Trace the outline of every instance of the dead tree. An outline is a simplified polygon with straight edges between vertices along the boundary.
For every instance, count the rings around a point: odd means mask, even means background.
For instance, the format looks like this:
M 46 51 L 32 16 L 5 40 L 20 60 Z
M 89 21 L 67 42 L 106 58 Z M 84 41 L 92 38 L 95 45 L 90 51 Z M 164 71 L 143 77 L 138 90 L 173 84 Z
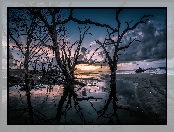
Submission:
M 135 39 L 137 38 L 131 39 L 130 37 L 130 42 L 125 46 L 121 47 L 121 39 L 122 41 L 124 35 L 129 31 L 134 29 L 140 24 L 145 23 L 149 20 L 148 19 L 144 20 L 146 18 L 150 17 L 150 15 L 146 15 L 141 18 L 139 22 L 135 23 L 131 28 L 129 23 L 133 22 L 126 22 L 127 26 L 127 27 L 121 34 L 120 31 L 120 27 L 121 23 L 118 18 L 119 14 L 122 10 L 123 9 L 118 9 L 116 12 L 116 20 L 118 24 L 117 28 L 113 28 L 106 24 L 101 24 L 97 22 L 94 22 L 89 19 L 84 20 L 84 21 L 74 18 L 72 14 L 73 10 L 70 10 L 70 13 L 66 20 L 61 21 L 61 20 L 56 21 L 55 15 L 56 13 L 61 11 L 61 9 L 55 10 L 50 10 L 48 9 L 47 13 L 49 12 L 51 16 L 52 20 L 51 19 L 52 23 L 51 26 L 46 19 L 45 19 L 40 10 L 37 11 L 37 14 L 41 20 L 45 23 L 45 25 L 48 29 L 50 35 L 52 39 L 53 44 L 52 49 L 55 54 L 56 59 L 59 66 L 61 70 L 62 70 L 67 82 L 71 82 L 67 84 L 72 84 L 73 81 L 74 83 L 74 70 L 79 51 L 79 48 L 77 47 L 75 55 L 76 55 L 75 59 L 73 64 L 71 66 L 71 59 L 67 56 L 67 52 L 71 53 L 70 50 L 65 51 L 65 47 L 67 47 L 66 42 L 65 44 L 63 40 L 64 45 L 59 45 L 61 44 L 56 41 L 58 40 L 56 26 L 59 25 L 64 24 L 70 21 L 71 20 L 79 24 L 94 24 L 94 25 L 107 28 L 108 36 L 103 43 L 98 40 L 94 40 L 101 46 L 96 49 L 96 51 L 100 48 L 102 48 L 107 58 L 111 73 L 110 78 L 111 78 L 110 83 L 111 92 L 110 92 L 108 101 L 104 107 L 100 112 L 99 117 L 104 115 L 112 99 L 113 101 L 113 106 L 114 112 L 111 116 L 110 118 L 111 120 L 112 116 L 116 116 L 119 122 L 119 120 L 118 116 L 116 112 L 117 109 L 122 107 L 123 109 L 123 106 L 119 106 L 117 97 L 116 96 L 116 74 L 118 58 L 118 52 L 127 48 L 134 42 L 136 41 L 140 42 L 140 40 Z M 105 46 L 110 45 L 114 46 L 114 55 L 112 56 L 109 55 L 109 50 L 108 52 Z M 118 38 L 116 41 L 112 39 L 111 35 L 115 34 L 116 33 L 118 34 Z M 64 93 L 61 100 L 64 100 L 65 100 L 68 95 L 68 92 L 64 92 Z M 62 106 L 59 108 L 61 108 L 64 103 L 64 101 L 63 102 L 58 104 Z M 80 46 L 81 40 L 80 39 L 78 46 L 79 44 Z M 70 86 L 64 89 L 67 90 Z M 62 53 L 60 53 L 60 50 L 62 50 Z M 67 65 L 65 67 L 64 63 L 65 64 Z M 128 109 L 130 108 L 126 108 L 124 109 Z M 44 40 L 43 43 L 45 43 Z M 60 55 L 62 54 L 63 56 Z
M 31 18 L 32 20 L 32 21 L 31 25 L 27 26 L 26 19 L 27 21 L 27 16 L 24 15 L 22 18 L 22 14 L 25 12 L 27 15 L 28 13 L 28 11 L 27 10 L 23 10 L 23 13 L 19 12 L 22 10 L 17 10 L 9 9 L 9 34 L 10 42 L 15 45 L 12 45 L 12 47 L 10 46 L 12 49 L 12 50 L 17 48 L 22 54 L 24 59 L 25 80 L 27 91 L 29 91 L 27 77 L 28 79 L 28 69 L 29 57 L 30 49 L 29 51 L 31 40 L 32 42 L 32 35 L 34 30 L 33 29 L 33 22 L 35 18 Z M 26 42 L 21 42 L 21 36 L 25 37 L 26 35 Z
M 42 45 L 52 50 L 52 52 L 56 58 L 57 64 L 61 71 L 63 76 L 64 76 L 64 88 L 63 95 L 60 100 L 58 105 L 56 118 L 59 124 L 60 122 L 61 116 L 62 116 L 64 112 L 64 116 L 66 112 L 71 106 L 71 98 L 73 98 L 75 108 L 81 119 L 85 122 L 85 120 L 80 110 L 81 109 L 77 100 L 77 95 L 74 90 L 75 86 L 75 85 L 79 85 L 82 87 L 86 85 L 76 80 L 75 81 L 74 71 L 75 73 L 75 68 L 78 63 L 78 59 L 80 55 L 80 51 L 82 46 L 83 40 L 85 36 L 88 32 L 89 27 L 85 27 L 85 31 L 82 33 L 81 29 L 79 28 L 80 33 L 80 37 L 77 41 L 72 44 L 66 41 L 66 35 L 67 31 L 64 25 L 65 24 L 69 21 L 70 21 L 70 18 L 71 14 L 67 19 L 63 20 L 65 21 L 57 20 L 56 16 L 57 14 L 61 14 L 61 10 L 59 8 L 58 10 L 54 9 L 55 10 L 47 9 L 49 10 L 43 9 L 45 10 L 41 10 L 33 11 L 33 12 L 44 24 L 44 25 L 48 32 L 46 35 L 41 38 L 40 39 L 40 43 L 41 41 Z M 49 14 L 51 22 L 51 24 L 48 22 L 44 16 L 44 14 Z M 63 113 L 62 111 L 64 103 L 67 98 L 68 98 L 68 102 L 66 106 L 65 105 L 65 110 Z M 48 40 L 51 40 L 52 44 L 48 44 Z M 74 51 L 74 55 L 73 53 L 72 51 Z M 59 28 L 56 27 L 60 26 L 59 27 Z
M 109 117 L 110 119 L 111 120 L 113 116 L 116 116 L 117 118 L 118 123 L 120 123 L 118 116 L 118 115 L 116 112 L 118 108 L 125 109 L 132 109 L 128 107 L 130 106 L 126 106 L 118 104 L 118 100 L 116 96 L 116 76 L 117 64 L 119 59 L 119 55 L 121 54 L 118 53 L 119 51 L 127 49 L 132 43 L 136 41 L 141 42 L 141 41 L 136 38 L 132 39 L 130 36 L 130 42 L 125 46 L 121 46 L 122 40 L 123 40 L 123 36 L 130 31 L 136 29 L 136 27 L 140 24 L 146 24 L 149 19 L 148 18 L 153 15 L 145 15 L 141 18 L 139 22 L 137 22 L 132 26 L 130 26 L 130 24 L 133 20 L 130 22 L 124 22 L 127 24 L 127 28 L 122 31 L 124 32 L 120 32 L 120 29 L 121 23 L 119 19 L 119 16 L 120 12 L 124 9 L 117 9 L 116 12 L 116 18 L 117 24 L 118 22 L 117 28 L 115 31 L 111 30 L 113 32 L 109 32 L 108 28 L 107 30 L 108 34 L 108 38 L 105 38 L 104 42 L 100 42 L 99 40 L 95 40 L 97 44 L 101 45 L 100 46 L 103 50 L 105 54 L 107 59 L 108 59 L 108 63 L 110 68 L 111 73 L 110 74 L 110 86 L 111 92 L 110 90 L 109 98 L 106 103 L 106 104 L 103 109 L 98 112 L 100 117 L 104 115 L 108 107 L 112 100 L 113 110 L 114 108 L 114 113 Z M 114 52 L 113 56 L 109 54 L 109 52 L 106 47 L 109 45 L 114 47 Z M 118 35 L 116 40 L 115 41 L 112 37 L 112 35 L 116 33 Z
M 21 59 L 21 62 L 24 66 L 25 79 L 26 87 L 29 91 L 27 84 L 28 84 L 29 67 L 29 63 L 33 63 L 43 55 L 46 54 L 47 51 L 42 48 L 44 48 L 41 43 L 41 42 L 37 40 L 37 36 L 38 32 L 37 28 L 39 28 L 37 17 L 32 14 L 30 10 L 31 9 L 9 9 L 9 39 L 10 41 L 8 42 L 11 42 L 9 46 L 13 50 L 17 50 L 22 53 L 21 57 L 23 60 Z M 13 56 L 13 60 L 16 60 L 15 58 Z M 20 60 L 18 60 L 16 61 L 20 61 Z M 19 55 L 18 52 L 17 54 Z M 40 51 L 40 55 L 39 53 Z
M 25 80 L 25 84 L 27 95 L 28 106 L 31 122 L 33 122 L 33 118 L 32 113 L 33 113 L 30 99 L 30 94 L 28 84 L 28 72 L 29 74 L 28 68 L 29 60 L 29 56 L 32 50 L 29 48 L 31 48 L 30 45 L 32 41 L 32 36 L 34 29 L 34 25 L 35 17 L 30 15 L 29 14 L 30 13 L 26 10 L 9 9 L 8 20 L 9 18 L 9 35 L 10 41 L 12 44 L 10 47 L 12 46 L 12 51 L 13 49 L 17 49 L 22 53 L 24 60 L 24 64 Z M 27 19 L 31 19 L 31 21 L 32 21 L 30 25 L 27 25 L 26 21 Z M 26 42 L 22 42 L 21 39 L 22 39 L 21 36 L 26 36 Z M 28 14 L 29 16 L 28 16 L 24 16 Z
M 8 9 L 9 11 L 8 16 L 9 24 L 8 28 L 9 27 L 8 31 L 9 33 L 8 35 L 10 44 L 9 45 L 10 48 L 12 48 L 12 50 L 18 50 L 18 52 L 21 52 L 21 58 L 24 58 L 21 60 L 17 60 L 13 55 L 13 58 L 11 59 L 19 61 L 24 64 L 24 68 L 23 66 L 25 77 L 24 81 L 25 83 L 25 87 L 27 98 L 28 104 L 29 114 L 31 118 L 31 123 L 34 123 L 33 118 L 33 107 L 32 107 L 30 98 L 31 98 L 30 94 L 30 90 L 29 83 L 30 82 L 29 77 L 30 74 L 29 69 L 29 64 L 31 64 L 35 62 L 38 59 L 42 58 L 43 55 L 46 55 L 48 50 L 44 50 L 43 48 L 45 48 L 42 44 L 37 38 L 38 38 L 40 25 L 39 24 L 37 16 L 36 16 L 32 13 L 32 9 L 15 9 L 11 8 L 13 9 Z
M 71 102 L 71 98 L 73 97 L 74 103 L 75 108 L 81 119 L 82 120 L 85 122 L 85 119 L 82 115 L 81 117 L 82 112 L 79 110 L 81 109 L 77 100 L 77 95 L 74 90 L 75 86 L 75 85 L 79 85 L 82 87 L 86 85 L 82 83 L 75 80 L 74 71 L 75 73 L 75 68 L 78 63 L 78 59 L 80 54 L 80 50 L 82 45 L 83 40 L 89 28 L 87 28 L 81 36 L 80 34 L 80 39 L 74 43 L 72 44 L 67 43 L 63 38 L 62 42 L 63 40 L 62 45 L 60 42 L 59 44 L 61 53 L 61 57 L 60 59 L 62 63 L 62 65 L 61 67 L 67 72 L 63 74 L 70 76 L 65 79 L 66 83 L 64 86 L 64 91 L 58 106 L 56 118 L 59 120 L 60 120 L 62 115 L 64 114 L 66 117 L 66 113 L 69 108 L 72 108 Z M 62 114 L 62 108 L 66 99 L 67 97 L 68 99 L 68 100 L 67 104 L 65 108 L 65 110 Z M 73 56 L 72 53 L 72 47 L 74 46 L 77 45 L 76 49 L 75 47 L 75 52 Z M 80 33 L 81 35 L 81 30 Z

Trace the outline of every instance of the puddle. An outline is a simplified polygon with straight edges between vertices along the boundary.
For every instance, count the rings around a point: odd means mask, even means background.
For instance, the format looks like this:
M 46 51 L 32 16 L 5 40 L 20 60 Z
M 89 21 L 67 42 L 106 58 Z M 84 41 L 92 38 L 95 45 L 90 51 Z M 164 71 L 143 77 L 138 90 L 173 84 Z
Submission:
M 122 104 L 128 105 L 136 107 L 139 107 L 139 102 L 136 96 L 136 92 L 134 83 L 133 83 L 129 81 L 122 80 L 118 80 L 117 83 L 117 94 L 116 94 L 119 101 L 118 102 Z
M 80 112 L 81 111 L 86 120 L 86 124 L 108 124 L 108 120 L 102 117 L 96 120 L 98 116 L 96 110 L 101 110 L 104 106 L 109 94 L 108 81 L 99 82 L 95 80 L 85 80 L 88 85 L 80 90 L 76 92 L 79 98 L 83 99 L 81 101 L 78 101 L 81 108 Z M 33 112 L 34 124 L 36 124 L 55 117 L 57 113 L 58 102 L 63 94 L 63 86 L 56 85 L 50 90 L 46 88 L 34 89 L 31 90 L 31 97 L 30 99 L 31 103 L 31 107 L 33 107 Z M 19 124 L 26 123 L 30 124 L 29 117 L 28 105 L 29 105 L 26 95 L 26 91 L 19 91 L 20 87 L 16 86 L 9 87 L 9 120 L 11 124 L 15 124 L 15 123 Z M 136 109 L 140 107 L 138 100 L 135 93 L 135 85 L 131 82 L 126 81 L 122 80 L 117 80 L 117 94 L 119 104 L 128 105 Z M 150 124 L 146 120 L 150 120 L 146 116 L 142 111 L 134 112 L 127 110 L 118 109 L 117 111 L 119 118 L 123 124 Z M 68 111 L 67 110 L 66 119 L 63 115 L 61 122 L 66 122 L 70 124 L 77 124 L 82 123 L 78 114 L 74 107 Z M 108 106 L 108 111 L 105 113 L 113 113 L 112 103 Z M 86 92 L 85 97 L 83 93 L 84 89 Z M 74 103 L 72 99 L 72 106 L 74 106 Z M 83 98 L 89 98 L 87 101 Z M 13 121 L 15 117 L 16 118 L 15 122 Z M 92 99 L 92 97 L 93 97 L 98 99 Z M 54 122 L 52 121 L 50 124 Z

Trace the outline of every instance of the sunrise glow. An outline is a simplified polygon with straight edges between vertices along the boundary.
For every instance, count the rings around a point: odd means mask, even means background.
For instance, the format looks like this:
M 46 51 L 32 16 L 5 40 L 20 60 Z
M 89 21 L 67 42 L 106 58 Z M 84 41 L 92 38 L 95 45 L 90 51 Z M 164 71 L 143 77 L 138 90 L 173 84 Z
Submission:
M 90 71 L 97 70 L 99 67 L 100 69 L 100 66 L 96 66 L 90 65 L 80 64 L 82 65 L 77 65 L 76 68 L 80 70 L 86 71 Z

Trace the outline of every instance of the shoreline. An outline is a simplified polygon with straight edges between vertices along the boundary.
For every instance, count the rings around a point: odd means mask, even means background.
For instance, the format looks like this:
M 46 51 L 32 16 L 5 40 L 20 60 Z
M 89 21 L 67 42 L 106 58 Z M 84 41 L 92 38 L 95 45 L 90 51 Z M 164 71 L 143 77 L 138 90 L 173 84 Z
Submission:
M 140 103 L 141 110 L 144 112 L 142 114 L 141 111 L 133 112 L 131 112 L 132 116 L 129 116 L 129 111 L 119 110 L 119 114 L 124 123 L 130 124 L 130 122 L 133 124 L 137 124 L 137 123 L 141 124 L 143 122 L 144 126 L 146 124 L 151 124 L 156 125 L 154 124 L 163 125 L 167 124 L 166 121 L 166 105 L 166 91 L 162 91 L 162 90 L 166 90 L 166 74 L 155 74 L 151 75 L 148 73 L 139 73 L 135 74 L 118 74 L 116 75 L 117 79 L 128 81 L 132 83 L 133 81 L 132 87 L 128 84 L 121 83 L 125 86 L 131 89 L 133 89 L 135 85 L 135 92 L 131 92 L 136 94 L 136 97 Z M 85 110 L 85 111 L 90 111 L 90 109 L 86 109 L 86 103 L 83 102 L 84 105 L 82 105 Z M 100 104 L 96 102 L 96 108 L 97 108 L 102 104 Z M 106 79 L 108 80 L 109 78 L 106 74 Z M 41 111 L 41 113 L 45 114 L 44 111 Z M 127 94 L 131 95 L 133 94 L 129 93 Z M 132 101 L 138 101 L 136 100 L 132 99 L 134 100 Z M 127 118 L 125 118 L 125 116 L 126 114 Z M 49 123 L 53 123 L 52 121 Z M 90 104 L 87 105 L 90 106 Z M 131 120 L 134 119 L 136 120 Z
M 118 74 L 116 75 L 117 79 L 120 79 L 130 81 L 137 85 L 135 90 L 136 90 L 137 97 L 141 104 L 143 110 L 150 116 L 152 120 L 154 120 L 156 124 L 167 124 L 167 95 L 166 91 L 167 79 L 167 74 L 152 74 L 152 75 L 148 73 L 139 73 L 135 74 Z

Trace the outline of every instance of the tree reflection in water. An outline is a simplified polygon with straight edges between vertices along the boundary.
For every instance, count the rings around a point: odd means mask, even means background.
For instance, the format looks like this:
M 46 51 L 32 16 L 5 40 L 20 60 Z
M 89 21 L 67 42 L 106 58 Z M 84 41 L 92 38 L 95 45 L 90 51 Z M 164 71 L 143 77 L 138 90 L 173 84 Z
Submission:
M 36 89 L 32 89 L 28 94 L 24 91 L 17 92 L 19 88 L 15 89 L 12 87 L 10 87 L 11 90 L 9 106 L 10 104 L 10 111 L 15 108 L 27 109 L 24 115 L 21 114 L 21 118 L 24 120 L 26 119 L 25 114 L 28 113 L 28 119 L 31 121 L 25 121 L 29 123 L 24 122 L 20 124 L 118 124 L 113 121 L 117 118 L 109 119 L 113 112 L 112 103 L 108 104 L 108 108 L 104 115 L 96 120 L 99 115 L 97 112 L 98 111 L 107 104 L 108 97 L 110 92 L 108 80 L 101 81 L 100 79 L 93 79 L 89 78 L 82 81 L 87 85 L 83 87 L 73 84 L 55 85 L 45 85 L 45 88 Z M 135 93 L 133 84 L 123 81 L 117 81 L 118 85 L 117 86 L 117 93 L 118 101 L 120 105 L 122 104 L 126 105 L 127 104 L 136 108 L 139 105 L 134 95 Z M 117 112 L 119 117 L 121 118 L 120 121 L 122 123 L 126 122 L 126 118 L 121 116 L 130 113 L 132 113 L 133 109 L 130 111 L 125 112 L 125 110 L 120 111 L 119 109 Z M 139 115 L 134 113 L 134 117 L 127 117 L 128 120 L 130 118 L 129 124 L 135 117 L 139 116 L 143 119 L 145 118 Z M 18 101 L 24 102 L 24 106 L 19 103 L 15 107 L 13 103 L 20 102 Z M 82 90 L 86 89 L 85 97 Z M 22 99 L 20 101 L 20 95 Z

